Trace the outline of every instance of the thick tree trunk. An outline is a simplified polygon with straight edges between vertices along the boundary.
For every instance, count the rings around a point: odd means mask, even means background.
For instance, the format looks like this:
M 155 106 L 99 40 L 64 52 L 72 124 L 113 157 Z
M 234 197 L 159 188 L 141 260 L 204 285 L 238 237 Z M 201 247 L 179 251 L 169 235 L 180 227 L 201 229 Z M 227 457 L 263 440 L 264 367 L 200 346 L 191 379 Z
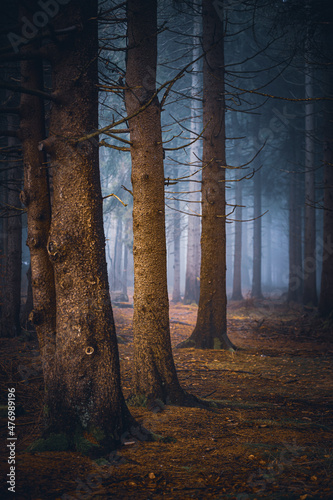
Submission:
M 184 393 L 179 384 L 172 355 L 169 322 L 169 305 L 167 289 L 166 250 L 165 223 L 163 154 L 160 118 L 160 104 L 154 95 L 155 77 L 152 76 L 153 81 L 146 85 L 147 69 L 151 75 L 156 75 L 157 51 L 157 0 L 128 0 L 127 7 L 128 31 L 128 45 L 126 83 L 129 89 L 125 92 L 126 114 L 131 115 L 152 100 L 146 109 L 129 120 L 131 144 L 133 200 L 133 225 L 134 285 L 135 283 L 133 328 L 134 334 L 134 365 L 133 386 L 134 394 L 176 403 L 183 401 Z
M 314 104 L 312 100 L 305 102 L 305 216 L 304 239 L 304 255 L 303 270 L 304 274 L 303 285 L 303 305 L 317 306 L 316 261 L 316 224 L 315 197 L 315 149 L 314 136 L 315 132 L 314 115 Z M 305 92 L 307 100 L 313 98 L 313 70 L 308 63 L 306 63 L 305 72 Z
M 241 181 L 237 180 L 235 188 L 235 202 L 236 206 L 235 213 L 235 238 L 233 272 L 233 288 L 231 300 L 243 300 L 242 290 L 241 275 L 242 248 L 242 205 L 242 188 Z
M 201 269 L 200 276 L 200 295 L 197 322 L 194 330 L 189 339 L 179 345 L 179 347 L 190 347 L 212 349 L 232 349 L 233 347 L 226 334 L 226 250 L 225 227 L 225 170 L 226 166 L 225 149 L 225 111 L 224 88 L 224 60 L 223 23 L 217 15 L 211 0 L 203 0 L 203 47 L 205 54 L 203 69 L 203 124 L 205 128 L 203 146 L 202 199 Z
M 333 107 L 332 102 L 327 102 L 325 106 L 324 118 L 325 122 L 324 161 L 324 207 L 323 230 L 323 243 L 322 266 L 321 285 L 319 305 L 319 310 L 322 316 L 329 316 L 333 310 Z M 332 69 L 330 69 L 329 85 L 327 85 L 328 94 L 332 99 L 333 93 L 333 80 Z M 327 39 L 332 39 L 332 35 Z
M 83 2 L 72 0 L 68 5 L 64 14 L 55 19 L 54 26 L 57 30 L 75 26 L 80 28 L 65 35 L 61 43 L 56 46 L 52 62 L 52 74 L 54 91 L 58 96 L 60 103 L 54 103 L 51 110 L 50 125 L 51 136 L 44 142 L 44 147 L 48 149 L 53 170 L 53 191 L 52 220 L 47 247 L 54 269 L 57 302 L 56 317 L 57 330 L 54 369 L 48 388 L 48 432 L 66 434 L 70 447 L 82 448 L 83 444 L 93 448 L 92 440 L 109 449 L 120 441 L 121 435 L 133 420 L 127 408 L 121 391 L 118 350 L 108 284 L 103 225 L 102 202 L 99 169 L 97 140 L 77 142 L 79 138 L 98 127 L 97 57 L 98 53 L 97 26 L 97 1 Z M 89 440 L 83 440 L 82 432 Z
M 261 299 L 262 297 L 262 282 L 261 277 L 262 255 L 262 221 L 261 217 L 262 213 L 261 190 L 261 171 L 260 169 L 255 173 L 254 180 L 254 211 L 253 234 L 253 275 L 251 297 Z
M 200 273 L 200 217 L 193 215 L 188 215 L 187 243 L 186 268 L 185 282 L 184 304 L 199 303 L 200 283 L 199 279 Z M 191 140 L 194 140 L 201 133 L 202 127 L 200 116 L 200 107 L 198 99 L 200 96 L 200 59 L 192 65 L 191 84 L 191 94 L 192 98 L 191 107 Z M 199 180 L 199 174 L 195 174 L 200 167 L 199 160 L 201 156 L 200 149 L 200 142 L 196 141 L 190 147 L 190 167 L 189 171 L 191 181 L 189 184 L 190 195 L 189 193 L 189 209 L 200 214 L 200 193 L 198 192 L 198 184 L 193 180 Z M 194 61 L 199 57 L 201 48 L 199 39 L 200 33 L 200 24 L 197 18 L 195 18 L 193 32 L 193 53 L 192 57 Z
M 14 337 L 20 335 L 20 315 L 21 293 L 21 272 L 22 238 L 21 203 L 19 197 L 22 179 L 22 168 L 15 163 L 9 163 L 10 168 L 7 175 L 7 185 L 8 193 L 7 197 L 8 211 L 8 218 L 6 227 L 7 233 L 7 245 L 5 258 L 4 287 L 4 295 L 2 301 L 2 308 L 0 337 Z M 15 130 L 15 122 L 11 115 L 8 119 L 8 126 L 9 130 Z M 8 137 L 8 147 L 14 146 L 17 142 L 14 138 Z

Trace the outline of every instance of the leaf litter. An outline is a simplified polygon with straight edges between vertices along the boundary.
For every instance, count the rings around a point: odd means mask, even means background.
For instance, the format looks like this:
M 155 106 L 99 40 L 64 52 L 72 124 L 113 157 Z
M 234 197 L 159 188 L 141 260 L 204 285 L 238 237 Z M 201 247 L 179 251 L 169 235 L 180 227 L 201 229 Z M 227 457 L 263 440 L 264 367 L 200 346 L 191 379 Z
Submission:
M 228 310 L 228 335 L 240 349 L 234 353 L 214 350 L 176 349 L 176 345 L 190 335 L 195 324 L 197 309 L 194 305 L 170 304 L 170 328 L 176 366 L 181 384 L 187 391 L 217 404 L 211 410 L 160 405 L 157 412 L 143 406 L 130 408 L 135 418 L 151 431 L 165 439 L 152 442 L 131 441 L 105 459 L 93 461 L 77 452 L 51 452 L 27 453 L 26 449 L 42 432 L 43 382 L 37 342 L 33 339 L 0 339 L 2 349 L 0 357 L 1 409 L 5 404 L 9 380 L 16 384 L 17 402 L 21 410 L 17 420 L 17 499 L 147 499 L 284 499 L 312 500 L 333 498 L 332 401 L 332 325 L 324 325 L 313 313 L 289 308 L 281 303 L 245 301 L 231 304 Z M 130 393 L 133 350 L 132 309 L 115 307 L 114 312 L 118 335 L 122 340 L 119 346 L 123 390 L 126 398 Z M 6 436 L 7 420 L 1 412 L 1 433 Z M 7 486 L 4 481 L 0 494 L 5 499 Z

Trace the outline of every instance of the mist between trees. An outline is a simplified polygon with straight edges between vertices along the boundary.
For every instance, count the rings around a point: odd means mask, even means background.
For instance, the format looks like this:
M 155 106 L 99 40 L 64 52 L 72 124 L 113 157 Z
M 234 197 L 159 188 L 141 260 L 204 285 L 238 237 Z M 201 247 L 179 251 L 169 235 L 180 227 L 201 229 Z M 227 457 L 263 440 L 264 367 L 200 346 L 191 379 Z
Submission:
M 0 96 L 1 254 L 1 337 L 37 334 L 42 357 L 47 411 L 44 436 L 66 434 L 69 448 L 77 449 L 84 430 L 91 432 L 103 450 L 119 445 L 121 436 L 136 425 L 121 392 L 117 343 L 110 296 L 115 305 L 131 306 L 134 293 L 134 357 L 133 396 L 182 405 L 205 404 L 183 390 L 177 378 L 170 342 L 169 301 L 198 304 L 198 320 L 192 335 L 178 347 L 235 350 L 227 331 L 227 301 L 279 299 L 317 309 L 326 318 L 332 314 L 333 301 L 332 88 L 332 7 L 328 1 L 177 1 L 130 0 L 126 2 L 63 0 L 15 2 L 1 6 Z

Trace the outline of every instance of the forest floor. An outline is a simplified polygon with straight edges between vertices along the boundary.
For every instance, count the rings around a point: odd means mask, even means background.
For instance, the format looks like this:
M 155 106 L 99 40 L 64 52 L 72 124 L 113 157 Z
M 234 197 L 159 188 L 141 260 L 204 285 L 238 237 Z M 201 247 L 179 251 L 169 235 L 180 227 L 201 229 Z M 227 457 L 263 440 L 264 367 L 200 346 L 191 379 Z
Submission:
M 161 412 L 141 407 L 130 407 L 132 413 L 143 426 L 169 440 L 149 442 L 128 440 L 118 452 L 110 455 L 109 460 L 99 464 L 77 453 L 63 452 L 27 453 L 25 448 L 40 436 L 43 399 L 43 384 L 36 340 L 1 339 L 0 374 L 2 404 L 6 404 L 9 381 L 16 385 L 17 418 L 16 495 L 8 495 L 20 499 L 136 499 L 233 499 L 237 500 L 256 499 L 333 499 L 332 399 L 333 377 L 332 325 L 322 323 L 313 312 L 289 308 L 280 302 L 244 300 L 228 307 L 228 330 L 231 341 L 241 349 L 233 353 L 214 350 L 174 349 L 175 362 L 182 386 L 192 394 L 220 402 L 220 408 L 212 410 L 166 406 Z M 114 307 L 117 331 L 124 343 L 119 344 L 124 395 L 129 395 L 131 385 L 130 378 L 133 352 L 131 323 L 133 310 Z M 171 333 L 173 347 L 189 336 L 195 324 L 197 307 L 171 304 Z M 6 416 L 1 417 L 1 432 L 3 445 L 8 433 Z M 7 498 L 8 490 L 4 480 L 0 486 L 0 498 Z M 9 471 L 7 462 L 3 463 L 3 478 Z

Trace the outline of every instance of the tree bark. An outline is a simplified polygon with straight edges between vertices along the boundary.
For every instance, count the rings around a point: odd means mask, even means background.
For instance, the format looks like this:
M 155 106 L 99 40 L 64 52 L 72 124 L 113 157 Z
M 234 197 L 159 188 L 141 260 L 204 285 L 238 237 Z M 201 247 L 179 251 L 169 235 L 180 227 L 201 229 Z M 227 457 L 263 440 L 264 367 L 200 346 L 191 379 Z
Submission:
M 304 253 L 303 270 L 304 274 L 303 285 L 303 305 L 316 306 L 317 304 L 316 264 L 316 224 L 315 197 L 315 152 L 314 135 L 315 131 L 314 116 L 314 102 L 310 100 L 305 103 L 305 215 L 304 238 Z M 305 92 L 307 100 L 313 98 L 313 70 L 310 63 L 306 63 L 305 68 Z
M 237 180 L 235 188 L 235 202 L 236 206 L 235 213 L 235 238 L 234 255 L 233 278 L 233 288 L 231 300 L 243 300 L 242 290 L 241 275 L 242 248 L 242 206 L 242 188 L 241 181 Z
M 173 287 L 172 300 L 175 304 L 181 301 L 180 282 L 180 249 L 181 227 L 181 218 L 179 210 L 180 204 L 178 200 L 175 200 L 174 204 L 173 221 L 173 233 L 174 255 L 173 253 L 174 261 L 174 274 Z M 178 195 L 176 190 L 175 197 L 179 196 Z M 178 176 L 177 172 L 176 170 L 175 177 Z
M 158 398 L 166 402 L 181 403 L 184 398 L 184 393 L 180 386 L 176 372 L 171 347 L 169 320 L 169 305 L 167 289 L 166 248 L 165 223 L 163 151 L 160 116 L 161 111 L 159 102 L 154 93 L 156 82 L 157 44 L 157 0 L 127 0 L 128 36 L 127 62 L 125 99 L 127 114 L 131 115 L 152 99 L 151 104 L 144 110 L 129 120 L 131 144 L 133 203 L 133 229 L 134 281 L 135 285 L 133 329 L 134 335 L 134 362 L 133 391 L 138 396 L 144 396 L 149 399 Z M 151 76 L 151 80 L 147 86 L 147 70 Z
M 251 297 L 260 299 L 263 298 L 262 291 L 261 267 L 262 265 L 262 221 L 261 217 L 262 213 L 261 192 L 261 171 L 260 169 L 255 173 L 254 180 L 254 210 L 253 233 L 253 275 Z
M 25 93 L 21 97 L 21 111 L 20 134 L 22 142 L 24 169 L 24 188 L 21 194 L 21 199 L 27 209 L 28 236 L 26 243 L 30 250 L 31 272 L 31 280 L 33 299 L 33 309 L 29 317 L 36 330 L 42 362 L 45 388 L 46 406 L 50 378 L 52 377 L 55 350 L 56 320 L 56 304 L 53 269 L 48 257 L 47 248 L 47 241 L 49 233 L 51 214 L 47 164 L 45 156 L 38 148 L 39 143 L 45 138 L 44 119 L 44 108 L 43 101 L 38 97 Z M 27 88 L 43 90 L 43 67 L 40 61 L 28 61 L 21 61 L 21 73 L 22 81 Z M 23 47 L 22 52 L 27 52 L 29 48 Z
M 205 129 L 203 136 L 202 207 L 201 261 L 199 306 L 196 326 L 191 336 L 184 342 L 178 347 L 191 347 L 209 349 L 232 349 L 233 347 L 227 335 L 226 316 L 226 249 L 225 226 L 225 170 L 226 166 L 225 149 L 225 109 L 224 86 L 224 59 L 223 24 L 210 0 L 203 0 L 202 8 L 203 22 L 203 47 L 205 54 L 203 66 L 203 125 Z
M 323 244 L 321 284 L 319 306 L 319 311 L 322 316 L 326 317 L 332 314 L 333 308 L 333 107 L 332 102 L 325 103 L 324 120 L 325 124 L 324 128 L 325 132 L 324 147 L 324 206 L 323 229 Z M 332 99 L 333 93 L 333 80 L 332 69 L 329 69 L 330 73 L 328 77 L 327 93 Z
M 184 304 L 199 303 L 200 283 L 199 279 L 200 273 L 200 217 L 193 215 L 188 215 L 187 243 L 186 266 Z M 202 128 L 200 116 L 200 109 L 198 99 L 200 95 L 200 59 L 192 65 L 191 84 L 191 94 L 192 98 L 191 109 L 191 140 L 195 140 L 200 133 Z M 200 167 L 199 163 L 200 153 L 200 142 L 197 141 L 190 146 L 190 167 L 189 172 L 191 181 L 200 179 L 199 174 L 194 174 Z M 193 182 L 189 182 L 189 189 L 191 192 L 189 195 L 189 209 L 200 214 L 200 193 L 198 192 L 198 184 Z M 194 61 L 199 57 L 201 48 L 199 39 L 200 33 L 200 22 L 195 17 L 193 31 L 193 53 L 192 57 Z
M 64 12 L 53 21 L 55 29 L 64 29 L 70 26 L 80 26 L 80 30 L 66 34 L 61 43 L 57 44 L 52 62 L 53 89 L 59 97 L 59 103 L 54 103 L 51 110 L 50 123 L 51 136 L 44 144 L 49 146 L 50 161 L 53 171 L 53 193 L 52 220 L 47 247 L 49 257 L 53 264 L 57 302 L 56 315 L 56 348 L 53 373 L 48 388 L 48 432 L 66 434 L 70 448 L 81 449 L 85 445 L 90 446 L 90 454 L 95 449 L 90 441 L 99 442 L 99 449 L 110 449 L 120 442 L 121 435 L 133 421 L 127 408 L 121 391 L 118 349 L 109 292 L 105 251 L 105 238 L 103 228 L 102 198 L 100 181 L 97 140 L 77 142 L 79 138 L 98 127 L 98 76 L 97 1 L 83 2 L 72 0 Z M 88 436 L 87 440 L 82 438 L 83 433 Z
M 113 282 L 112 291 L 120 291 L 122 288 L 122 229 L 122 220 L 120 215 L 117 220 L 116 233 L 115 244 L 114 248 L 113 269 L 112 284 Z
M 19 197 L 21 187 L 22 171 L 22 167 L 16 163 L 9 163 L 10 169 L 7 176 L 7 186 L 8 192 L 7 196 L 8 214 L 8 218 L 6 227 L 7 233 L 6 239 L 7 245 L 5 259 L 5 266 L 4 295 L 2 301 L 1 328 L 0 337 L 14 337 L 20 335 L 20 315 L 21 293 L 21 272 L 22 238 L 21 203 Z M 14 117 L 8 116 L 8 127 L 11 131 L 15 129 Z M 8 137 L 8 147 L 14 146 L 18 142 L 12 137 Z

